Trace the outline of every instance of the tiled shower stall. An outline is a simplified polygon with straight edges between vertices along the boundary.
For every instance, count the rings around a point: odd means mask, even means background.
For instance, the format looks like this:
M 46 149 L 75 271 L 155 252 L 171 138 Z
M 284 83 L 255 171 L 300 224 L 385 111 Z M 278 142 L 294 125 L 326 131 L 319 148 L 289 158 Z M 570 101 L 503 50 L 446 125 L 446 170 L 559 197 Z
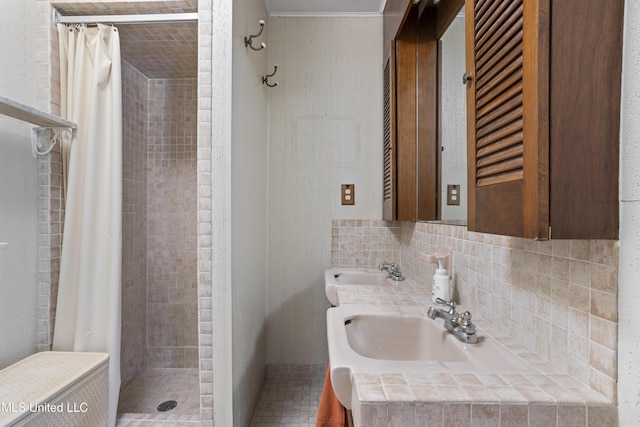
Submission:
M 203 422 L 213 420 L 213 383 L 211 245 L 211 154 L 212 135 L 211 102 L 211 60 L 212 4 L 210 0 L 149 1 L 67 1 L 37 0 L 39 53 L 38 107 L 58 113 L 60 101 L 57 35 L 51 23 L 53 8 L 72 15 L 198 12 L 197 37 L 197 57 L 192 68 L 197 72 L 190 78 L 150 78 L 123 60 L 123 220 L 122 343 L 121 364 L 123 389 L 147 369 L 155 375 L 158 368 L 191 370 L 196 383 L 195 410 Z M 38 273 L 39 277 L 38 324 L 38 351 L 51 349 L 55 315 L 64 211 L 63 193 L 61 183 L 61 157 L 57 150 L 50 155 L 39 159 Z M 126 34 L 121 30 L 121 45 L 124 50 L 127 43 L 139 44 L 141 40 L 124 40 Z
M 197 80 L 193 78 L 149 79 L 123 60 L 123 131 L 124 135 L 123 200 L 123 283 L 121 376 L 124 389 L 147 369 L 162 368 L 198 369 L 197 327 L 196 180 Z M 156 405 L 163 401 L 160 396 Z

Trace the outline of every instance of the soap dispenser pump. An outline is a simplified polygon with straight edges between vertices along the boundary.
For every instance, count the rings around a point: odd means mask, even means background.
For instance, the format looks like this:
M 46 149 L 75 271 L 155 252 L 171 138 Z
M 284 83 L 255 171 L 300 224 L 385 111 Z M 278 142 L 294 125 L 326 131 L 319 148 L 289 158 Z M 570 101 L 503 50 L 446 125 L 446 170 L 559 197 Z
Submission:
M 442 255 L 436 255 L 438 266 L 432 280 L 432 301 L 437 304 L 437 299 L 447 301 L 451 301 L 451 296 L 450 277 L 445 265 L 446 256 Z

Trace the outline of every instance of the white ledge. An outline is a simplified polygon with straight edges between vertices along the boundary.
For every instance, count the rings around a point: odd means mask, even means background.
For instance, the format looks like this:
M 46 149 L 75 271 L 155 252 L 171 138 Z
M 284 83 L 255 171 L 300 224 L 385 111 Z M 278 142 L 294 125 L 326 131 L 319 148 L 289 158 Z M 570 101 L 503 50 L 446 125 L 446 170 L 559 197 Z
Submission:
M 67 128 L 76 129 L 78 124 L 63 119 L 56 116 L 36 109 L 12 100 L 2 96 L 0 96 L 0 114 L 1 114 L 43 127 L 58 128 Z

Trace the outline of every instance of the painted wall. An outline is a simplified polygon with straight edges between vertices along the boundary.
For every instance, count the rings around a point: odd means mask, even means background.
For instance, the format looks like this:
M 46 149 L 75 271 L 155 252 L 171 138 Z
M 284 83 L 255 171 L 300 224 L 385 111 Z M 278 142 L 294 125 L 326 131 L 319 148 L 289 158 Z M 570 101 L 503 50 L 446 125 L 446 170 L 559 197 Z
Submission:
M 627 0 L 625 6 L 625 17 L 622 89 L 621 137 L 621 184 L 620 188 L 621 208 L 621 219 L 618 297 L 619 304 L 618 313 L 618 389 L 619 421 L 621 426 L 636 425 L 640 417 L 640 334 L 636 327 L 640 302 L 640 170 L 640 78 L 640 3 L 634 0 Z
M 382 18 L 288 18 L 272 17 L 269 47 L 269 67 L 278 63 L 278 71 L 274 79 L 280 85 L 271 90 L 269 217 L 269 275 L 267 341 L 267 363 L 324 364 L 328 361 L 326 341 L 326 310 L 328 306 L 324 292 L 323 272 L 330 264 L 331 218 L 379 218 L 381 213 L 381 179 L 382 95 L 381 91 L 382 71 Z M 355 206 L 340 206 L 340 184 L 355 184 Z
M 37 207 L 37 161 L 32 158 L 30 139 L 32 125 L 0 115 L 0 326 L 0 369 L 36 352 L 37 270 L 37 244 L 36 239 Z M 22 2 L 3 2 L 0 22 L 0 95 L 37 108 L 36 79 L 36 5 L 34 1 Z
M 270 27 L 263 1 L 233 2 L 233 96 L 231 160 L 231 228 L 232 236 L 231 245 L 233 360 L 233 407 L 234 425 L 248 425 L 265 377 L 265 332 L 268 271 L 267 244 L 268 216 L 268 106 L 269 89 L 262 85 L 261 76 L 267 73 L 267 62 L 268 50 L 254 51 L 244 46 L 244 36 L 257 33 L 260 18 L 268 22 L 263 33 L 254 43 L 266 42 Z

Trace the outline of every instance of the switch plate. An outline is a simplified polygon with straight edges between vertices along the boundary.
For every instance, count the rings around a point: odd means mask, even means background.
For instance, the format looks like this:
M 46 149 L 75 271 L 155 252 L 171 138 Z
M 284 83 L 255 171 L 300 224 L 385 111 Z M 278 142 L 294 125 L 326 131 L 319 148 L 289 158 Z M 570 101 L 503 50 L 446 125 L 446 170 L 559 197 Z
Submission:
M 460 205 L 460 185 L 447 185 L 447 205 L 456 205 L 456 206 Z
M 342 184 L 341 187 L 341 197 L 342 205 L 354 205 L 355 203 L 355 188 L 354 184 Z

